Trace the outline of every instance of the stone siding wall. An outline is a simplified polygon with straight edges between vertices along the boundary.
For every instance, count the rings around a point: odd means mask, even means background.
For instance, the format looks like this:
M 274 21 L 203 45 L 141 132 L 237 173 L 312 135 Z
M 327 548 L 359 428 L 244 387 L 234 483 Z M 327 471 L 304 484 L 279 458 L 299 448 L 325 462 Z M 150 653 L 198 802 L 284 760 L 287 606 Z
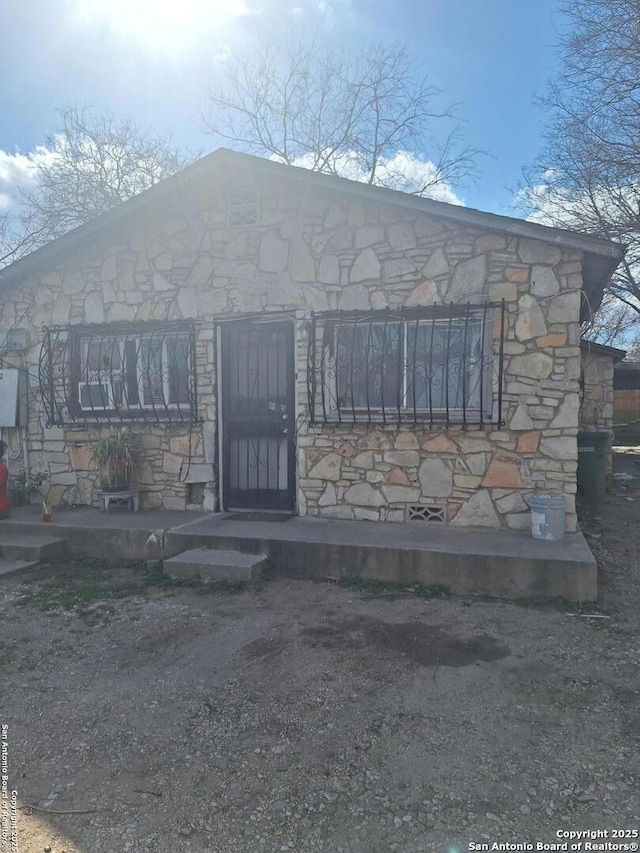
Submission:
M 192 468 L 206 485 L 208 506 L 212 508 L 217 484 L 214 468 L 217 410 L 213 330 L 215 317 L 269 312 L 295 318 L 298 337 L 298 512 L 314 516 L 402 520 L 410 503 L 443 504 L 451 523 L 519 527 L 527 526 L 527 497 L 534 489 L 561 491 L 568 499 L 568 529 L 573 530 L 580 363 L 578 319 L 582 278 L 580 254 L 539 242 L 481 231 L 390 204 L 372 203 L 282 181 L 261 183 L 259 225 L 236 228 L 226 226 L 225 186 L 185 187 L 182 198 L 156 204 L 150 214 L 103 234 L 99 242 L 75 250 L 65 262 L 5 293 L 0 327 L 29 326 L 33 343 L 26 357 L 33 379 L 37 377 L 42 325 L 198 318 L 198 394 L 203 423 L 191 429 Z M 306 376 L 307 319 L 311 310 L 369 309 L 505 298 L 507 306 L 503 427 L 447 431 L 307 425 Z M 88 467 L 87 452 L 93 433 L 69 428 L 44 430 L 41 403 L 34 389 L 29 408 L 31 466 L 48 466 L 50 494 L 54 502 L 95 503 L 94 476 Z M 188 430 L 141 428 L 146 449 L 141 481 L 146 505 L 184 506 L 188 495 L 184 478 L 188 455 Z M 228 177 L 234 184 L 251 184 L 250 173 Z
M 582 360 L 581 403 L 579 415 L 579 429 L 587 431 L 611 431 L 614 423 L 614 392 L 613 388 L 614 362 L 612 357 L 594 353 L 585 347 L 582 351 Z
M 614 361 L 611 357 L 592 352 L 587 348 L 582 348 L 582 357 L 581 405 L 579 415 L 579 429 L 587 432 L 600 431 L 609 431 L 613 437 L 614 409 L 614 391 L 613 387 Z M 607 456 L 607 474 L 612 474 L 612 455 L 610 452 Z
M 304 513 L 328 517 L 404 521 L 409 505 L 441 506 L 449 523 L 525 529 L 530 524 L 527 499 L 533 491 L 560 491 L 567 497 L 567 529 L 576 529 L 575 504 L 580 363 L 578 318 L 582 277 L 580 255 L 538 242 L 475 233 L 471 230 L 428 225 L 419 217 L 412 222 L 405 220 L 395 228 L 355 230 L 354 243 L 375 239 L 374 247 L 364 246 L 351 263 L 339 307 L 377 308 L 389 305 L 428 305 L 438 301 L 507 300 L 507 318 L 504 351 L 504 426 L 415 430 L 406 427 L 330 426 L 304 431 L 299 440 L 301 450 L 300 503 Z M 393 241 L 405 247 L 400 259 L 395 251 Z M 493 345 L 496 359 L 500 344 Z
M 138 435 L 143 457 L 137 469 L 135 486 L 140 490 L 142 508 L 184 509 L 194 499 L 210 509 L 214 509 L 217 492 L 217 476 L 214 468 L 215 404 L 215 377 L 210 368 L 213 361 L 213 329 L 211 325 L 203 325 L 196 332 L 196 349 L 200 410 L 205 420 L 200 424 L 165 427 L 161 425 L 127 424 Z M 91 460 L 91 445 L 96 438 L 114 431 L 119 425 L 98 424 L 83 426 L 45 427 L 46 416 L 39 393 L 37 364 L 41 342 L 39 337 L 27 355 L 26 366 L 30 379 L 29 421 L 26 427 L 28 435 L 28 461 L 31 472 L 46 471 L 48 476 L 39 491 L 51 505 L 97 505 L 99 484 L 95 467 Z M 25 466 L 20 430 L 9 430 L 12 460 L 10 474 L 14 475 Z M 22 361 L 15 356 L 5 358 L 7 364 L 23 367 Z

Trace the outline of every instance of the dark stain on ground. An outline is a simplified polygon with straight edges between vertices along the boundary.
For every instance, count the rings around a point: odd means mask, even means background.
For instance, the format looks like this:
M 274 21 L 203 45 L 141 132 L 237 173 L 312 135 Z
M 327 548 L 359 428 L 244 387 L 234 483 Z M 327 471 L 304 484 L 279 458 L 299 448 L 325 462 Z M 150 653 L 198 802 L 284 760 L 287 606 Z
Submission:
M 402 655 L 418 665 L 430 667 L 440 666 L 461 667 L 480 661 L 494 661 L 510 656 L 509 648 L 486 634 L 479 634 L 469 637 L 457 637 L 452 629 L 437 625 L 426 624 L 418 621 L 395 623 L 382 622 L 361 616 L 340 622 L 334 621 L 329 624 L 307 627 L 300 631 L 305 642 L 312 647 L 339 648 L 355 649 L 369 647 Z
M 263 637 L 255 640 L 244 646 L 242 651 L 247 658 L 252 659 L 273 659 L 283 652 L 287 644 L 286 639 L 279 637 Z

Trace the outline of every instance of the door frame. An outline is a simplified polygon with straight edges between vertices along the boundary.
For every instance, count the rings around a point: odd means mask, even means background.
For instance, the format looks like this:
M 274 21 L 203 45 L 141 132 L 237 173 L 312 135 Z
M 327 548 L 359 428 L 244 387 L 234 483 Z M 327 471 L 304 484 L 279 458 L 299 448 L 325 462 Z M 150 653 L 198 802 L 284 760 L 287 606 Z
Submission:
M 215 321 L 215 343 L 217 402 L 217 420 L 218 496 L 220 511 L 227 512 L 233 510 L 274 511 L 284 508 L 228 505 L 229 489 L 229 471 L 225 431 L 225 408 L 227 404 L 223 339 L 227 328 L 272 325 L 279 325 L 287 328 L 287 365 L 289 373 L 288 404 L 287 465 L 287 511 L 297 512 L 297 471 L 296 432 L 298 397 L 297 393 L 296 350 L 296 321 L 290 314 L 272 313 L 266 314 L 219 319 Z

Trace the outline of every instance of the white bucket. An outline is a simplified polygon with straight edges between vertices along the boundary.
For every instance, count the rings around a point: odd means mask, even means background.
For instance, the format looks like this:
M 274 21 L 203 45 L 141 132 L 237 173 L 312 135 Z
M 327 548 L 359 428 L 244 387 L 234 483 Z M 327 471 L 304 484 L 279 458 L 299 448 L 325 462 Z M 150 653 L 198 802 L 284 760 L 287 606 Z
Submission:
M 566 500 L 564 495 L 553 493 L 551 494 L 539 494 L 531 496 L 530 500 L 531 514 L 531 530 L 533 538 L 554 541 L 564 540 L 565 532 Z

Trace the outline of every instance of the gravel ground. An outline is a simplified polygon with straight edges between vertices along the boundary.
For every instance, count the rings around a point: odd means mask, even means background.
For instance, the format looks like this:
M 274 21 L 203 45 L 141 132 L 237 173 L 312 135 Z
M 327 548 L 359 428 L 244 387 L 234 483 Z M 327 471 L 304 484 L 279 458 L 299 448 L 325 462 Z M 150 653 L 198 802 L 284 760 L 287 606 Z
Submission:
M 585 515 L 584 528 L 601 564 L 601 604 L 587 610 L 609 618 L 595 618 L 554 607 L 472 599 L 431 599 L 304 582 L 273 582 L 237 593 L 148 586 L 141 570 L 92 571 L 98 587 L 84 588 L 77 567 L 53 567 L 28 576 L 0 578 L 0 667 L 2 675 L 0 722 L 6 725 L 9 786 L 18 790 L 18 852 L 87 853 L 98 851 L 208 851 L 215 853 L 290 851 L 341 851 L 359 853 L 468 850 L 470 843 L 558 841 L 558 830 L 631 830 L 640 828 L 639 607 L 640 491 L 630 479 L 623 493 L 609 498 L 599 515 Z M 634 454 L 628 452 L 621 463 L 634 472 Z

